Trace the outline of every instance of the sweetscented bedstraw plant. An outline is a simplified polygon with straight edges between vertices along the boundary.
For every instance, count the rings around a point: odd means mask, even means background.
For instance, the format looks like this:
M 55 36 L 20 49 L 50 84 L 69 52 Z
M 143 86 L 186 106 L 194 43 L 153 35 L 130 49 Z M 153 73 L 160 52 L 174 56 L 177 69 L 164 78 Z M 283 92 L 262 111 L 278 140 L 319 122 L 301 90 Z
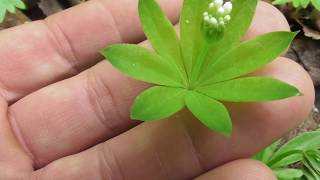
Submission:
M 254 156 L 254 159 L 258 160 L 264 163 L 269 167 L 270 167 L 279 180 L 320 180 L 320 129 L 317 130 L 303 133 L 294 138 L 282 145 L 280 139 Z
M 257 4 L 257 0 L 234 0 L 230 2 L 224 2 L 220 0 L 184 0 L 180 22 L 180 40 L 172 25 L 159 6 L 154 0 L 139 0 L 139 9 L 140 19 L 145 33 L 155 52 L 138 45 L 126 44 L 113 45 L 101 51 L 111 64 L 123 73 L 135 79 L 151 83 L 156 85 L 139 94 L 131 108 L 131 118 L 136 120 L 151 121 L 163 119 L 171 116 L 186 106 L 193 114 L 197 118 L 208 127 L 227 136 L 232 133 L 232 123 L 227 109 L 222 102 L 257 102 L 275 100 L 301 95 L 297 88 L 278 80 L 267 77 L 247 76 L 246 75 L 259 69 L 272 61 L 287 49 L 296 34 L 291 32 L 273 32 L 242 42 L 242 37 L 246 33 L 253 18 Z

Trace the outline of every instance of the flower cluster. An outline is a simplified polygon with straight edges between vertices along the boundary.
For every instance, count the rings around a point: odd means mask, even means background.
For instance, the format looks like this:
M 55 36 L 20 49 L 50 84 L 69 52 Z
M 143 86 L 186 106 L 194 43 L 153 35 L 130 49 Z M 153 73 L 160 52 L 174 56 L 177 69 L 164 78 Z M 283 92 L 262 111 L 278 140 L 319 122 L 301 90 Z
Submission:
M 231 19 L 232 4 L 231 2 L 226 2 L 225 4 L 223 0 L 213 0 L 209 5 L 207 9 L 203 14 L 203 27 L 202 27 L 204 35 L 206 40 L 211 43 L 221 40 L 224 35 L 225 26 Z
M 207 11 L 203 13 L 203 17 L 205 24 L 216 28 L 217 27 L 224 27 L 231 19 L 230 12 L 231 14 L 232 8 L 232 4 L 233 3 L 229 2 L 224 3 L 223 0 L 213 0 L 213 2 L 209 4 L 209 7 Z

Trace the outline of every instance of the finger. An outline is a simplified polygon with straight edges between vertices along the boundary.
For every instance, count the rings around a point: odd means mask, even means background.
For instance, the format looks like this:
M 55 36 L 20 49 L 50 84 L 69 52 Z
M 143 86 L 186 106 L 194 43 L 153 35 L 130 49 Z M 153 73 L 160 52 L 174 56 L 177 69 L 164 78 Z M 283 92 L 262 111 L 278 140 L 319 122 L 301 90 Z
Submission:
M 21 136 L 22 142 L 32 153 L 38 167 L 40 167 L 55 159 L 71 154 L 76 153 L 93 145 L 115 136 L 137 124 L 137 122 L 129 120 L 129 108 L 135 97 L 140 91 L 147 87 L 147 85 L 130 79 L 122 75 L 116 70 L 112 68 L 110 64 L 103 62 L 75 77 L 45 88 L 21 100 L 10 107 L 11 117 L 11 121 L 17 124 L 17 130 Z M 285 27 L 277 27 L 270 24 L 269 29 L 264 30 L 267 31 L 282 29 Z M 272 17 L 274 9 L 270 7 L 270 13 Z M 258 14 L 254 20 L 261 21 Z M 104 74 L 108 71 L 108 77 Z M 276 19 L 282 17 L 273 17 Z M 266 18 L 262 15 L 261 18 Z
M 1 153 L 0 160 L 0 179 L 22 179 L 23 175 L 27 175 L 31 171 L 33 170 L 33 163 L 30 159 L 22 149 L 19 143 L 14 135 L 11 130 L 10 123 L 9 125 L 7 111 L 8 106 L 5 100 L 0 98 L 0 140 L 0 155 Z
M 247 34 L 244 37 L 244 39 L 249 39 L 262 34 L 275 31 L 290 31 L 290 27 L 286 19 L 282 13 L 277 9 L 273 6 L 263 1 L 259 1 L 259 5 L 256 10 L 258 13 L 254 18 L 249 29 Z
M 273 174 L 271 170 L 263 164 L 257 161 L 252 160 L 248 159 L 242 159 L 244 160 L 239 160 L 228 163 L 208 172 L 205 174 L 195 179 L 196 180 L 248 180 L 276 180 L 276 178 Z
M 196 177 L 218 166 L 236 159 L 244 158 L 248 158 L 298 124 L 308 113 L 312 106 L 314 98 L 312 83 L 308 75 L 300 66 L 289 60 L 283 58 L 267 66 L 264 70 L 257 72 L 257 74 L 274 77 L 287 82 L 299 88 L 305 95 L 301 97 L 296 97 L 280 101 L 268 103 L 236 104 L 229 106 L 234 126 L 232 137 L 228 138 L 219 135 L 208 129 L 195 119 L 186 111 L 168 120 L 141 124 L 124 133 L 88 150 L 72 156 L 58 160 L 43 169 L 38 170 L 36 174 L 43 178 L 52 176 L 58 174 L 59 179 L 67 179 L 73 177 L 77 179 L 83 179 L 93 175 L 96 179 L 103 178 L 115 179 L 119 178 L 132 180 L 139 179 L 188 179 Z M 72 167 L 78 167 L 71 170 L 73 171 L 67 171 Z
M 0 55 L 1 60 L 0 69 L 0 95 L 10 102 L 12 102 L 35 90 L 52 83 L 76 74 L 98 62 L 102 58 L 99 54 L 100 49 L 113 43 L 125 42 L 130 43 L 140 42 L 144 39 L 138 18 L 137 7 L 138 0 L 93 0 L 52 16 L 43 21 L 37 21 L 0 32 Z M 172 21 L 177 22 L 181 0 L 158 0 Z

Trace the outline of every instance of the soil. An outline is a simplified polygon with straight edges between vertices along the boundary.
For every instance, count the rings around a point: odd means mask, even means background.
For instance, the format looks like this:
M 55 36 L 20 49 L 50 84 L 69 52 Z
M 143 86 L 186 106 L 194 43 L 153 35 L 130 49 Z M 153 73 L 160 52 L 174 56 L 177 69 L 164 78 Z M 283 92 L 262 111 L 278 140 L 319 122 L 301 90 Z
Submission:
M 297 62 L 308 71 L 314 83 L 316 91 L 316 100 L 314 108 L 310 114 L 300 126 L 289 133 L 284 138 L 288 140 L 300 133 L 317 129 L 320 124 L 320 115 L 319 111 L 320 107 L 320 41 L 317 39 L 320 39 L 320 12 L 316 11 L 311 7 L 307 9 L 295 9 L 290 6 L 282 6 L 278 7 L 284 14 L 287 18 L 293 30 L 301 30 L 301 32 L 293 43 L 288 52 L 287 57 L 288 57 Z M 31 21 L 45 18 L 45 17 L 58 12 L 75 5 L 82 3 L 87 0 L 24 0 L 28 8 L 23 11 L 18 10 L 16 14 L 9 14 L 6 18 L 4 23 L 0 24 L 0 30 L 8 28 Z M 271 0 L 264 0 L 269 2 Z

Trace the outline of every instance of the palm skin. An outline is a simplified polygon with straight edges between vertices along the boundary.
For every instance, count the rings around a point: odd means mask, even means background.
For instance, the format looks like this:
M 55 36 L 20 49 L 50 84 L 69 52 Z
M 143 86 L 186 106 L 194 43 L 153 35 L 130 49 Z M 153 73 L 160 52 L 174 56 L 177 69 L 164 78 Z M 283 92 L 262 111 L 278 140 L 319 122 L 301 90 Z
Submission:
M 107 45 L 120 42 L 139 43 L 148 47 L 141 29 L 137 13 L 137 0 L 92 0 L 86 3 L 50 17 L 43 21 L 38 21 L 0 32 L 0 94 L 2 98 L 0 103 L 0 179 L 10 180 L 23 179 L 57 179 L 61 180 L 112 179 L 175 179 L 251 179 L 275 179 L 269 170 L 258 162 L 244 159 L 235 160 L 249 157 L 300 123 L 312 107 L 314 96 L 312 83 L 306 72 L 295 63 L 284 58 L 280 58 L 254 74 L 274 77 L 296 86 L 305 96 L 268 103 L 228 104 L 234 124 L 234 131 L 231 138 L 226 138 L 209 130 L 192 117 L 189 112 L 183 111 L 173 118 L 157 122 L 139 124 L 135 121 L 129 120 L 129 109 L 136 95 L 149 85 L 125 77 L 100 57 L 99 50 Z M 245 39 L 267 32 L 281 30 L 289 30 L 288 25 L 284 18 L 274 7 L 261 2 L 258 7 L 257 14 Z M 158 0 L 173 22 L 177 23 L 181 0 Z

